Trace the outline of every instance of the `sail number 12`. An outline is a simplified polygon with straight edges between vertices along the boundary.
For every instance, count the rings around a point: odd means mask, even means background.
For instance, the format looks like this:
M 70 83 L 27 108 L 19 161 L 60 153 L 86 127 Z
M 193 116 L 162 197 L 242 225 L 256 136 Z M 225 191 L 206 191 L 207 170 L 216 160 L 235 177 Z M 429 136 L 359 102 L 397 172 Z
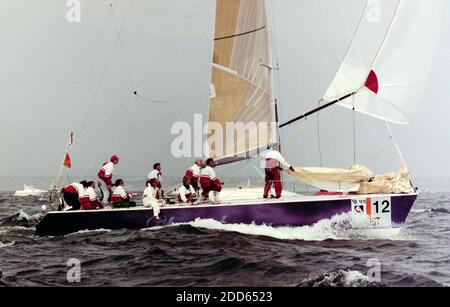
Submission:
M 375 213 L 378 214 L 382 213 L 384 214 L 391 213 L 391 205 L 390 201 L 386 200 L 382 201 L 384 202 L 377 201 L 373 203 L 373 207 L 375 208 Z
M 352 200 L 352 213 L 358 215 L 365 215 L 369 218 L 371 223 L 375 228 L 384 227 L 392 227 L 391 217 L 392 219 L 392 211 L 391 200 L 390 196 L 385 198 L 360 198 Z

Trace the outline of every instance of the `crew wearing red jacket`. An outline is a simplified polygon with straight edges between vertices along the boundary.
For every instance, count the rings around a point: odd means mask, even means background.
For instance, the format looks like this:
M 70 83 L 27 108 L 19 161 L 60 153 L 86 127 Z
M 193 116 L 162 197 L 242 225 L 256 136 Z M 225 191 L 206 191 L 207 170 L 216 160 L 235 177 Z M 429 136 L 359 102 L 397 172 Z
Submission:
M 112 199 L 113 207 L 116 208 L 125 208 L 136 207 L 136 203 L 132 201 L 131 202 L 132 194 L 128 193 L 126 193 L 124 186 L 124 182 L 122 179 L 118 179 L 115 183 L 115 187 L 113 189 Z
M 115 167 L 119 162 L 119 158 L 117 155 L 113 155 L 110 160 L 110 162 L 105 162 L 102 167 L 98 173 L 98 178 L 100 179 L 99 184 L 102 194 L 103 195 L 101 201 L 105 204 L 109 203 L 111 201 L 112 189 L 112 184 L 113 186 L 112 180 L 114 172 Z M 101 186 L 102 180 L 106 187 L 106 189 L 104 192 Z
M 214 170 L 215 164 L 214 159 L 208 159 L 206 162 L 206 167 L 202 170 L 200 178 L 200 182 L 202 189 L 202 195 L 205 200 L 210 198 L 209 197 L 210 192 L 214 192 L 216 197 L 215 202 L 218 202 L 218 193 L 222 191 L 222 183 L 216 175 Z
M 201 172 L 203 165 L 203 161 L 201 160 L 197 160 L 193 166 L 188 169 L 187 170 L 185 176 L 186 177 L 190 178 L 190 183 L 196 192 L 198 192 L 200 190 L 199 183 Z
M 296 171 L 291 165 L 287 163 L 285 159 L 281 154 L 278 146 L 273 147 L 275 148 L 270 147 L 265 157 L 266 161 L 265 174 L 265 185 L 263 198 L 268 198 L 270 190 L 272 185 L 274 185 L 277 199 L 281 198 L 282 194 L 282 189 L 281 170 L 288 169 L 294 172 Z
M 95 190 L 95 183 L 92 181 L 87 183 L 87 187 L 85 191 L 84 195 L 80 196 L 80 201 L 82 210 L 93 210 L 102 209 L 103 207 L 101 203 L 97 198 L 97 196 Z
M 64 201 L 70 208 L 71 206 L 70 210 L 79 210 L 81 207 L 80 201 L 80 197 L 85 194 L 85 189 L 87 186 L 87 181 L 83 181 L 79 183 L 74 183 L 64 187 L 61 190 L 62 197 L 63 199 L 63 203 L 61 207 L 57 210 L 63 210 L 64 208 Z

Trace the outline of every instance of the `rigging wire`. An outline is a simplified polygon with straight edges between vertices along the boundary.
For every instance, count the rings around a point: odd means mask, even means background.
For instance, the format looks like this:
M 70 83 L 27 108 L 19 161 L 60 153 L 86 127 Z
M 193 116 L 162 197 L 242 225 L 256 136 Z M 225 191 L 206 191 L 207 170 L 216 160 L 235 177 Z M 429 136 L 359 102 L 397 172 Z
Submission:
M 157 104 L 164 104 L 170 102 L 174 100 L 178 97 L 178 93 L 175 96 L 168 99 L 162 100 L 157 100 L 149 99 L 139 94 L 136 88 L 133 78 L 133 76 L 125 50 L 125 47 L 122 38 L 122 31 L 121 31 L 117 22 L 116 16 L 114 12 L 113 6 L 111 4 L 111 11 L 116 30 L 118 36 L 121 53 L 126 69 L 130 86 L 134 91 L 133 94 L 138 98 L 143 101 L 150 103 Z
M 323 167 L 323 157 L 322 153 L 321 134 L 321 120 L 320 122 L 321 117 L 320 116 L 321 112 L 318 112 L 317 115 L 317 131 L 318 143 L 319 159 L 320 167 Z M 323 100 L 320 100 L 318 103 L 318 107 L 320 107 Z
M 191 19 L 188 25 L 184 27 L 182 31 L 175 38 L 169 46 L 169 47 L 164 50 L 161 54 L 159 58 L 155 61 L 155 63 L 151 65 L 146 69 L 147 73 L 141 80 L 140 83 L 139 81 L 135 90 L 139 92 L 139 89 L 143 86 L 144 82 L 148 79 L 150 75 L 158 66 L 162 64 L 166 54 L 170 53 L 181 39 L 192 27 L 198 19 L 196 18 L 191 18 Z M 199 14 L 202 14 L 208 6 L 210 4 L 210 0 L 205 0 L 204 3 L 205 3 L 201 8 Z M 145 100 L 149 100 L 151 99 L 147 99 Z
M 134 89 L 132 76 L 131 71 L 129 67 L 124 45 L 121 35 L 126 21 L 132 6 L 132 1 L 129 7 L 125 18 L 122 23 L 123 24 L 119 27 L 116 16 L 112 7 L 110 11 L 113 17 L 117 35 L 111 54 L 113 54 L 118 44 L 120 44 L 122 55 L 125 65 L 126 65 L 130 83 Z M 170 102 L 174 100 L 179 96 L 177 94 L 169 99 L 160 101 L 156 100 L 152 100 L 148 99 L 141 95 L 135 90 L 132 94 L 136 97 L 143 101 L 151 103 L 161 104 Z M 104 151 L 108 142 L 106 142 L 104 146 L 98 151 L 97 158 L 92 160 L 88 166 L 83 173 L 83 178 L 87 173 L 91 169 L 94 162 L 99 159 L 100 156 Z M 117 110 L 113 111 L 113 117 L 115 113 L 116 118 L 122 108 L 122 107 L 130 101 L 130 97 L 129 97 L 121 103 Z M 89 142 L 88 141 L 86 148 L 84 148 L 83 152 L 86 152 L 89 147 L 93 144 L 95 140 L 102 135 L 98 134 Z M 109 116 L 105 119 L 103 124 L 99 126 L 105 126 L 108 122 L 112 122 L 116 121 Z M 171 47 L 172 49 L 175 45 L 175 44 L 181 36 L 180 35 Z M 202 11 L 205 9 L 206 5 L 202 7 Z M 182 34 L 186 33 L 186 27 L 183 32 Z M 159 60 L 156 65 L 157 65 L 161 62 Z M 191 25 L 194 23 L 191 21 Z M 107 65 L 109 65 L 109 60 Z
M 130 101 L 131 97 L 130 96 L 126 98 L 122 101 L 122 102 L 117 108 L 113 110 L 112 115 L 105 118 L 105 119 L 100 126 L 102 127 L 106 127 L 108 123 L 112 123 L 112 124 L 116 123 L 119 118 L 119 117 L 123 116 L 120 112 L 121 109 Z M 99 151 L 96 159 L 91 159 L 91 162 L 87 169 L 83 172 L 84 176 L 91 167 L 92 167 L 92 163 L 93 163 L 98 160 L 100 156 L 106 148 L 107 144 L 111 141 L 114 136 L 115 135 L 111 134 L 106 142 L 103 142 L 104 144 L 102 148 Z M 98 133 L 88 142 L 86 147 L 84 148 L 83 153 L 87 153 L 87 151 L 95 142 L 98 138 L 102 138 L 104 136 L 100 133 Z M 105 129 L 103 130 L 107 130 L 109 129 Z
M 110 7 L 116 31 L 117 31 L 117 36 L 119 43 L 121 52 L 127 72 L 130 85 L 133 89 L 135 88 L 133 80 L 133 78 L 128 60 L 125 51 L 124 45 L 122 39 L 122 35 L 123 27 L 119 28 L 113 6 L 111 3 Z M 134 0 L 131 0 L 129 9 L 131 10 Z
M 341 62 L 341 66 L 342 64 L 349 53 L 351 49 L 352 45 L 356 47 L 357 52 L 360 62 L 360 64 L 364 64 L 364 61 L 362 57 L 362 54 L 358 45 L 353 45 L 353 43 L 355 39 L 359 29 L 364 19 L 365 15 L 365 11 L 369 4 L 369 0 L 367 0 L 366 4 L 364 7 L 363 14 L 362 14 L 357 26 L 356 31 L 352 32 L 351 28 L 345 13 L 342 6 L 340 2 L 340 0 L 337 0 L 340 12 L 346 24 L 348 33 L 349 35 L 352 39 L 347 51 L 344 57 Z
M 260 162 L 260 158 L 261 157 L 257 156 L 247 160 L 248 164 L 240 169 L 238 172 L 228 178 L 232 178 L 231 179 L 235 178 L 240 174 L 247 170 L 251 167 L 258 167 L 254 164 L 256 160 L 257 161 Z M 297 130 L 298 132 L 292 136 L 287 139 L 288 141 L 292 140 L 297 139 L 298 136 L 311 127 L 312 127 L 315 122 L 313 121 L 308 121 L 308 123 Z M 331 116 L 333 114 L 329 110 L 325 110 L 321 112 L 325 117 L 326 118 Z M 230 165 L 224 166 L 221 167 L 222 170 L 226 170 L 231 168 L 235 165 L 231 164 Z M 295 179 L 291 178 L 287 180 L 282 179 L 282 182 L 295 182 Z
M 106 16 L 98 38 L 96 39 L 97 43 L 90 67 L 88 75 L 88 84 L 91 84 L 93 77 L 94 70 L 96 65 L 96 60 L 100 51 L 100 47 L 101 43 L 103 40 L 106 28 L 108 24 L 111 14 L 108 13 Z M 66 167 L 65 169 L 62 163 L 55 179 L 53 181 L 52 185 L 52 189 L 56 188 L 57 187 L 62 184 L 62 182 L 66 176 L 69 178 L 69 174 L 68 176 L 69 171 Z M 84 100 L 84 101 L 88 101 L 88 100 L 87 96 Z M 75 146 L 74 151 L 76 151 L 76 147 Z M 68 147 L 65 151 L 67 152 Z M 81 130 L 83 129 L 82 127 Z
M 357 144 L 356 125 L 356 115 L 357 117 L 356 111 L 355 100 L 355 96 L 352 96 L 353 108 L 352 108 L 353 130 L 353 164 L 356 165 L 357 163 Z
M 104 37 L 109 20 L 111 17 L 111 13 L 108 9 L 108 13 L 106 17 L 99 36 L 97 40 L 96 39 L 97 43 L 96 49 L 94 55 L 92 59 L 92 62 L 88 77 L 89 83 L 90 84 L 91 84 L 93 77 L 94 70 L 96 66 L 96 60 L 100 52 L 100 47 Z M 85 101 L 88 101 L 88 98 L 86 98 Z
M 153 104 L 166 104 L 174 101 L 178 98 L 179 94 L 178 93 L 176 94 L 172 97 L 168 99 L 164 100 L 151 100 L 141 95 L 136 91 L 132 94 L 134 94 L 134 96 L 141 100 L 141 101 Z
M 336 69 L 327 53 L 321 45 L 317 39 L 315 35 L 313 35 L 311 29 L 306 21 L 303 22 L 305 28 L 306 28 L 308 35 L 312 40 L 314 44 L 318 49 L 327 64 L 331 69 L 333 71 L 337 70 Z
M 91 99 L 89 104 L 88 109 L 82 123 L 80 131 L 80 138 L 82 138 L 90 113 L 99 93 L 105 77 L 113 57 L 116 48 L 120 37 L 116 37 L 116 38 L 111 51 L 109 55 L 105 66 L 102 72 L 101 77 L 94 91 L 92 99 Z M 134 0 L 131 0 L 127 11 L 124 19 L 122 23 L 120 32 L 122 31 L 128 18 Z

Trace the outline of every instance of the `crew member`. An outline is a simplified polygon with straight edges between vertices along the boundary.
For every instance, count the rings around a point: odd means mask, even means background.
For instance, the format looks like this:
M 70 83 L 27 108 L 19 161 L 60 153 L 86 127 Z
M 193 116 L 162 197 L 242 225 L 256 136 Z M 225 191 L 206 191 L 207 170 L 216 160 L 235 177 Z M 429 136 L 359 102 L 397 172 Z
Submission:
M 143 197 L 143 203 L 144 207 L 151 208 L 149 207 L 153 208 L 153 210 L 154 216 L 157 221 L 161 221 L 160 214 L 160 207 L 164 206 L 165 202 L 161 199 L 160 194 L 160 192 L 158 187 L 158 183 L 156 179 L 151 179 L 148 183 L 146 189 L 144 190 Z
M 146 185 L 148 185 L 152 179 L 156 179 L 156 183 L 159 189 L 161 189 L 162 185 L 162 168 L 160 163 L 155 163 L 153 167 L 153 170 L 149 173 L 147 177 L 147 181 Z
M 219 203 L 219 194 L 222 190 L 222 183 L 216 175 L 214 170 L 215 164 L 214 160 L 210 158 L 206 162 L 206 167 L 201 171 L 200 182 L 202 189 L 202 194 L 203 200 L 209 200 L 209 196 L 210 192 L 214 192 L 214 200 L 211 201 L 214 203 Z
M 132 196 L 130 193 L 126 193 L 124 186 L 124 181 L 121 179 L 117 179 L 119 180 L 116 180 L 114 188 L 112 190 L 112 199 L 113 207 L 116 208 L 125 208 L 136 207 L 136 203 L 132 201 L 131 200 Z
M 268 147 L 268 151 L 265 158 L 266 167 L 265 168 L 265 185 L 263 198 L 268 198 L 271 187 L 274 185 L 277 199 L 281 198 L 282 194 L 282 184 L 280 171 L 288 169 L 295 172 L 294 168 L 289 164 L 287 163 L 285 159 L 281 154 L 279 150 L 279 145 L 273 147 L 271 146 Z
M 82 210 L 94 210 L 101 209 L 103 208 L 102 204 L 97 198 L 97 196 L 95 191 L 96 185 L 95 187 L 95 182 L 92 181 L 87 183 L 87 187 L 84 194 L 80 199 L 81 205 Z
M 83 181 L 79 183 L 73 183 L 69 185 L 62 188 L 61 192 L 63 201 L 61 205 L 58 209 L 58 211 L 63 211 L 66 203 L 69 208 L 67 209 L 69 210 L 80 210 L 81 206 L 80 201 L 80 197 L 84 195 L 85 193 L 85 189 L 87 186 L 87 181 Z
M 178 193 L 178 201 L 182 203 L 193 203 L 196 197 L 197 197 L 196 192 L 194 188 L 191 184 L 191 179 L 187 176 L 186 175 L 183 179 L 183 185 L 179 188 Z
M 113 155 L 110 160 L 110 162 L 105 162 L 102 167 L 98 173 L 99 183 L 99 185 L 102 195 L 101 201 L 105 204 L 111 203 L 112 187 L 113 183 L 112 182 L 115 166 L 119 163 L 119 158 L 117 155 Z M 106 187 L 105 191 L 103 191 L 101 183 L 103 182 L 104 183 Z
M 200 189 L 199 185 L 199 181 L 203 165 L 203 161 L 201 160 L 197 160 L 194 165 L 187 170 L 185 176 L 186 177 L 190 178 L 191 184 L 194 189 L 198 195 Z

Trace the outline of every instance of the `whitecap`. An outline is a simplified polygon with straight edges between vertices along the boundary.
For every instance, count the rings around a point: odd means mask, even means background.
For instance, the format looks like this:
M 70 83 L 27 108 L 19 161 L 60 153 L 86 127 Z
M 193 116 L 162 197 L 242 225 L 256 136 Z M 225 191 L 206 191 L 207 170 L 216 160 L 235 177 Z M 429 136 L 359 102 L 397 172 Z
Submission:
M 0 242 L 0 248 L 10 247 L 14 245 L 15 243 L 15 241 L 11 241 L 13 242 L 4 243 Z
M 357 217 L 350 214 L 342 214 L 330 219 L 320 221 L 313 226 L 291 227 L 274 227 L 267 225 L 245 224 L 224 224 L 216 220 L 210 219 L 197 219 L 193 222 L 176 224 L 170 225 L 166 227 L 177 227 L 183 225 L 188 225 L 199 228 L 221 231 L 232 232 L 255 236 L 265 236 L 283 240 L 317 241 L 334 240 L 383 240 L 402 241 L 411 239 L 410 235 L 402 233 L 400 228 L 378 229 L 371 229 L 368 220 L 364 217 Z M 165 227 L 159 227 L 145 229 L 145 231 L 157 231 Z

